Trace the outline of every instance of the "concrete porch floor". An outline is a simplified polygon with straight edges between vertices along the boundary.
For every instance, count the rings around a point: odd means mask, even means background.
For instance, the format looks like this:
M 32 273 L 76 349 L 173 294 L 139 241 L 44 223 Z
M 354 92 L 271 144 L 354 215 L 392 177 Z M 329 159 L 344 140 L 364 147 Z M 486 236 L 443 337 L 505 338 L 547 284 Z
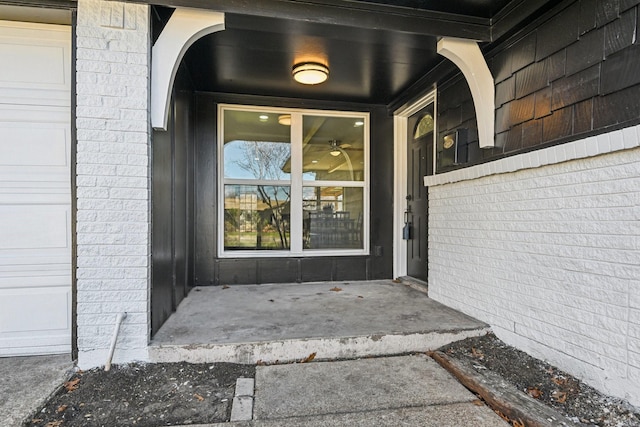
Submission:
M 301 360 L 314 353 L 317 360 L 390 355 L 431 350 L 456 340 L 483 334 L 489 330 L 488 325 L 430 299 L 426 294 L 411 287 L 406 283 L 395 283 L 390 280 L 308 283 L 298 284 L 241 285 L 226 287 L 199 287 L 194 289 L 156 334 L 150 345 L 150 359 L 155 362 L 187 361 L 192 362 L 274 363 Z

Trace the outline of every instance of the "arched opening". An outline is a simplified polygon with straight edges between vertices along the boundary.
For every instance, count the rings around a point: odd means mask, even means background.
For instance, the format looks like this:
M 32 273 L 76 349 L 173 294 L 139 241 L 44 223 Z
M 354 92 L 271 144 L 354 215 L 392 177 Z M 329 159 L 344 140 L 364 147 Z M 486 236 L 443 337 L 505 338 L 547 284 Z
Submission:
M 152 50 L 151 115 L 153 129 L 152 260 L 152 332 L 156 332 L 193 286 L 374 279 L 393 277 L 394 252 L 398 251 L 393 200 L 394 147 L 387 142 L 393 138 L 393 119 L 384 107 L 399 95 L 399 90 L 420 77 L 438 60 L 435 36 L 416 33 L 384 41 L 388 46 L 388 67 L 378 69 L 373 59 L 380 43 L 380 30 L 342 28 L 313 22 L 188 9 L 167 9 L 168 20 L 157 14 L 158 27 L 163 27 Z M 222 105 L 246 106 L 248 110 L 262 109 L 276 117 L 289 116 L 292 152 L 286 163 L 293 177 L 288 183 L 254 179 L 256 202 L 267 193 L 258 191 L 263 185 L 291 190 L 291 199 L 275 221 L 273 214 L 243 232 L 247 235 L 260 232 L 262 238 L 245 251 L 225 245 L 226 189 L 247 186 L 243 179 L 224 175 L 224 152 L 220 150 L 224 120 Z M 315 60 L 329 67 L 329 80 L 317 85 L 303 85 L 293 80 L 292 71 L 299 62 Z M 266 253 L 263 237 L 280 232 L 279 224 L 285 224 L 286 243 L 277 247 L 283 253 Z M 415 130 L 423 137 L 433 131 L 434 114 L 422 117 Z M 321 159 L 311 159 L 317 145 L 325 156 Z M 310 212 L 321 209 L 330 204 L 334 212 Z M 310 170 L 322 168 L 323 173 L 311 178 Z M 329 236 L 314 240 L 313 233 Z M 320 229 L 309 224 L 314 221 L 323 225 Z M 314 204 L 306 193 L 316 195 Z M 350 123 L 334 126 L 340 120 Z
M 151 91 L 151 123 L 153 128 L 166 131 L 170 105 L 170 99 L 177 72 L 184 55 L 191 45 L 205 35 L 224 30 L 224 14 L 205 10 L 184 8 L 176 8 L 154 45 L 152 50 Z

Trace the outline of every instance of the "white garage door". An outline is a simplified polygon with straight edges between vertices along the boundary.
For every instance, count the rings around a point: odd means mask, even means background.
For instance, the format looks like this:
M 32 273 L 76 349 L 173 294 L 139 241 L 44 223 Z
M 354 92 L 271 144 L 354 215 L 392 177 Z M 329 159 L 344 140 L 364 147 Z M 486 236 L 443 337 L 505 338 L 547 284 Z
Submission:
M 71 140 L 70 127 L 70 98 L 71 32 L 68 26 L 48 25 L 0 21 L 0 356 L 71 352 L 71 260 L 70 159 Z

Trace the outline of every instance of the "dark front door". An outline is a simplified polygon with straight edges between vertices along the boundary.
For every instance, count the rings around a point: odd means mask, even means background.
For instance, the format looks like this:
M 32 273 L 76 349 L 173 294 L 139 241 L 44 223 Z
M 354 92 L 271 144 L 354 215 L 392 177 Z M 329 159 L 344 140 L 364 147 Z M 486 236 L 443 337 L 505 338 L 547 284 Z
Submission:
M 407 169 L 408 176 L 407 201 L 405 220 L 409 222 L 410 232 L 407 242 L 407 274 L 412 277 L 426 281 L 428 274 L 427 259 L 428 255 L 427 251 L 428 247 L 427 241 L 428 231 L 428 192 L 423 182 L 423 177 L 433 173 L 433 131 L 434 127 L 433 114 L 433 103 L 410 117 L 408 121 L 407 150 L 408 154 Z

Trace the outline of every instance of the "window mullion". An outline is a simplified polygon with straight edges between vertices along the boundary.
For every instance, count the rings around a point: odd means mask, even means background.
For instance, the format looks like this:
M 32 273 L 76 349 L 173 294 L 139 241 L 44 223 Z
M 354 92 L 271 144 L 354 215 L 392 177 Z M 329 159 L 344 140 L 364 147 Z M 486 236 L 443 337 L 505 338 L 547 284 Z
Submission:
M 302 114 L 298 113 L 291 113 L 291 190 L 290 213 L 290 246 L 292 254 L 302 254 L 303 250 L 303 227 L 302 204 L 303 193 L 302 176 L 302 162 L 303 152 L 302 141 L 303 135 L 302 118 Z

